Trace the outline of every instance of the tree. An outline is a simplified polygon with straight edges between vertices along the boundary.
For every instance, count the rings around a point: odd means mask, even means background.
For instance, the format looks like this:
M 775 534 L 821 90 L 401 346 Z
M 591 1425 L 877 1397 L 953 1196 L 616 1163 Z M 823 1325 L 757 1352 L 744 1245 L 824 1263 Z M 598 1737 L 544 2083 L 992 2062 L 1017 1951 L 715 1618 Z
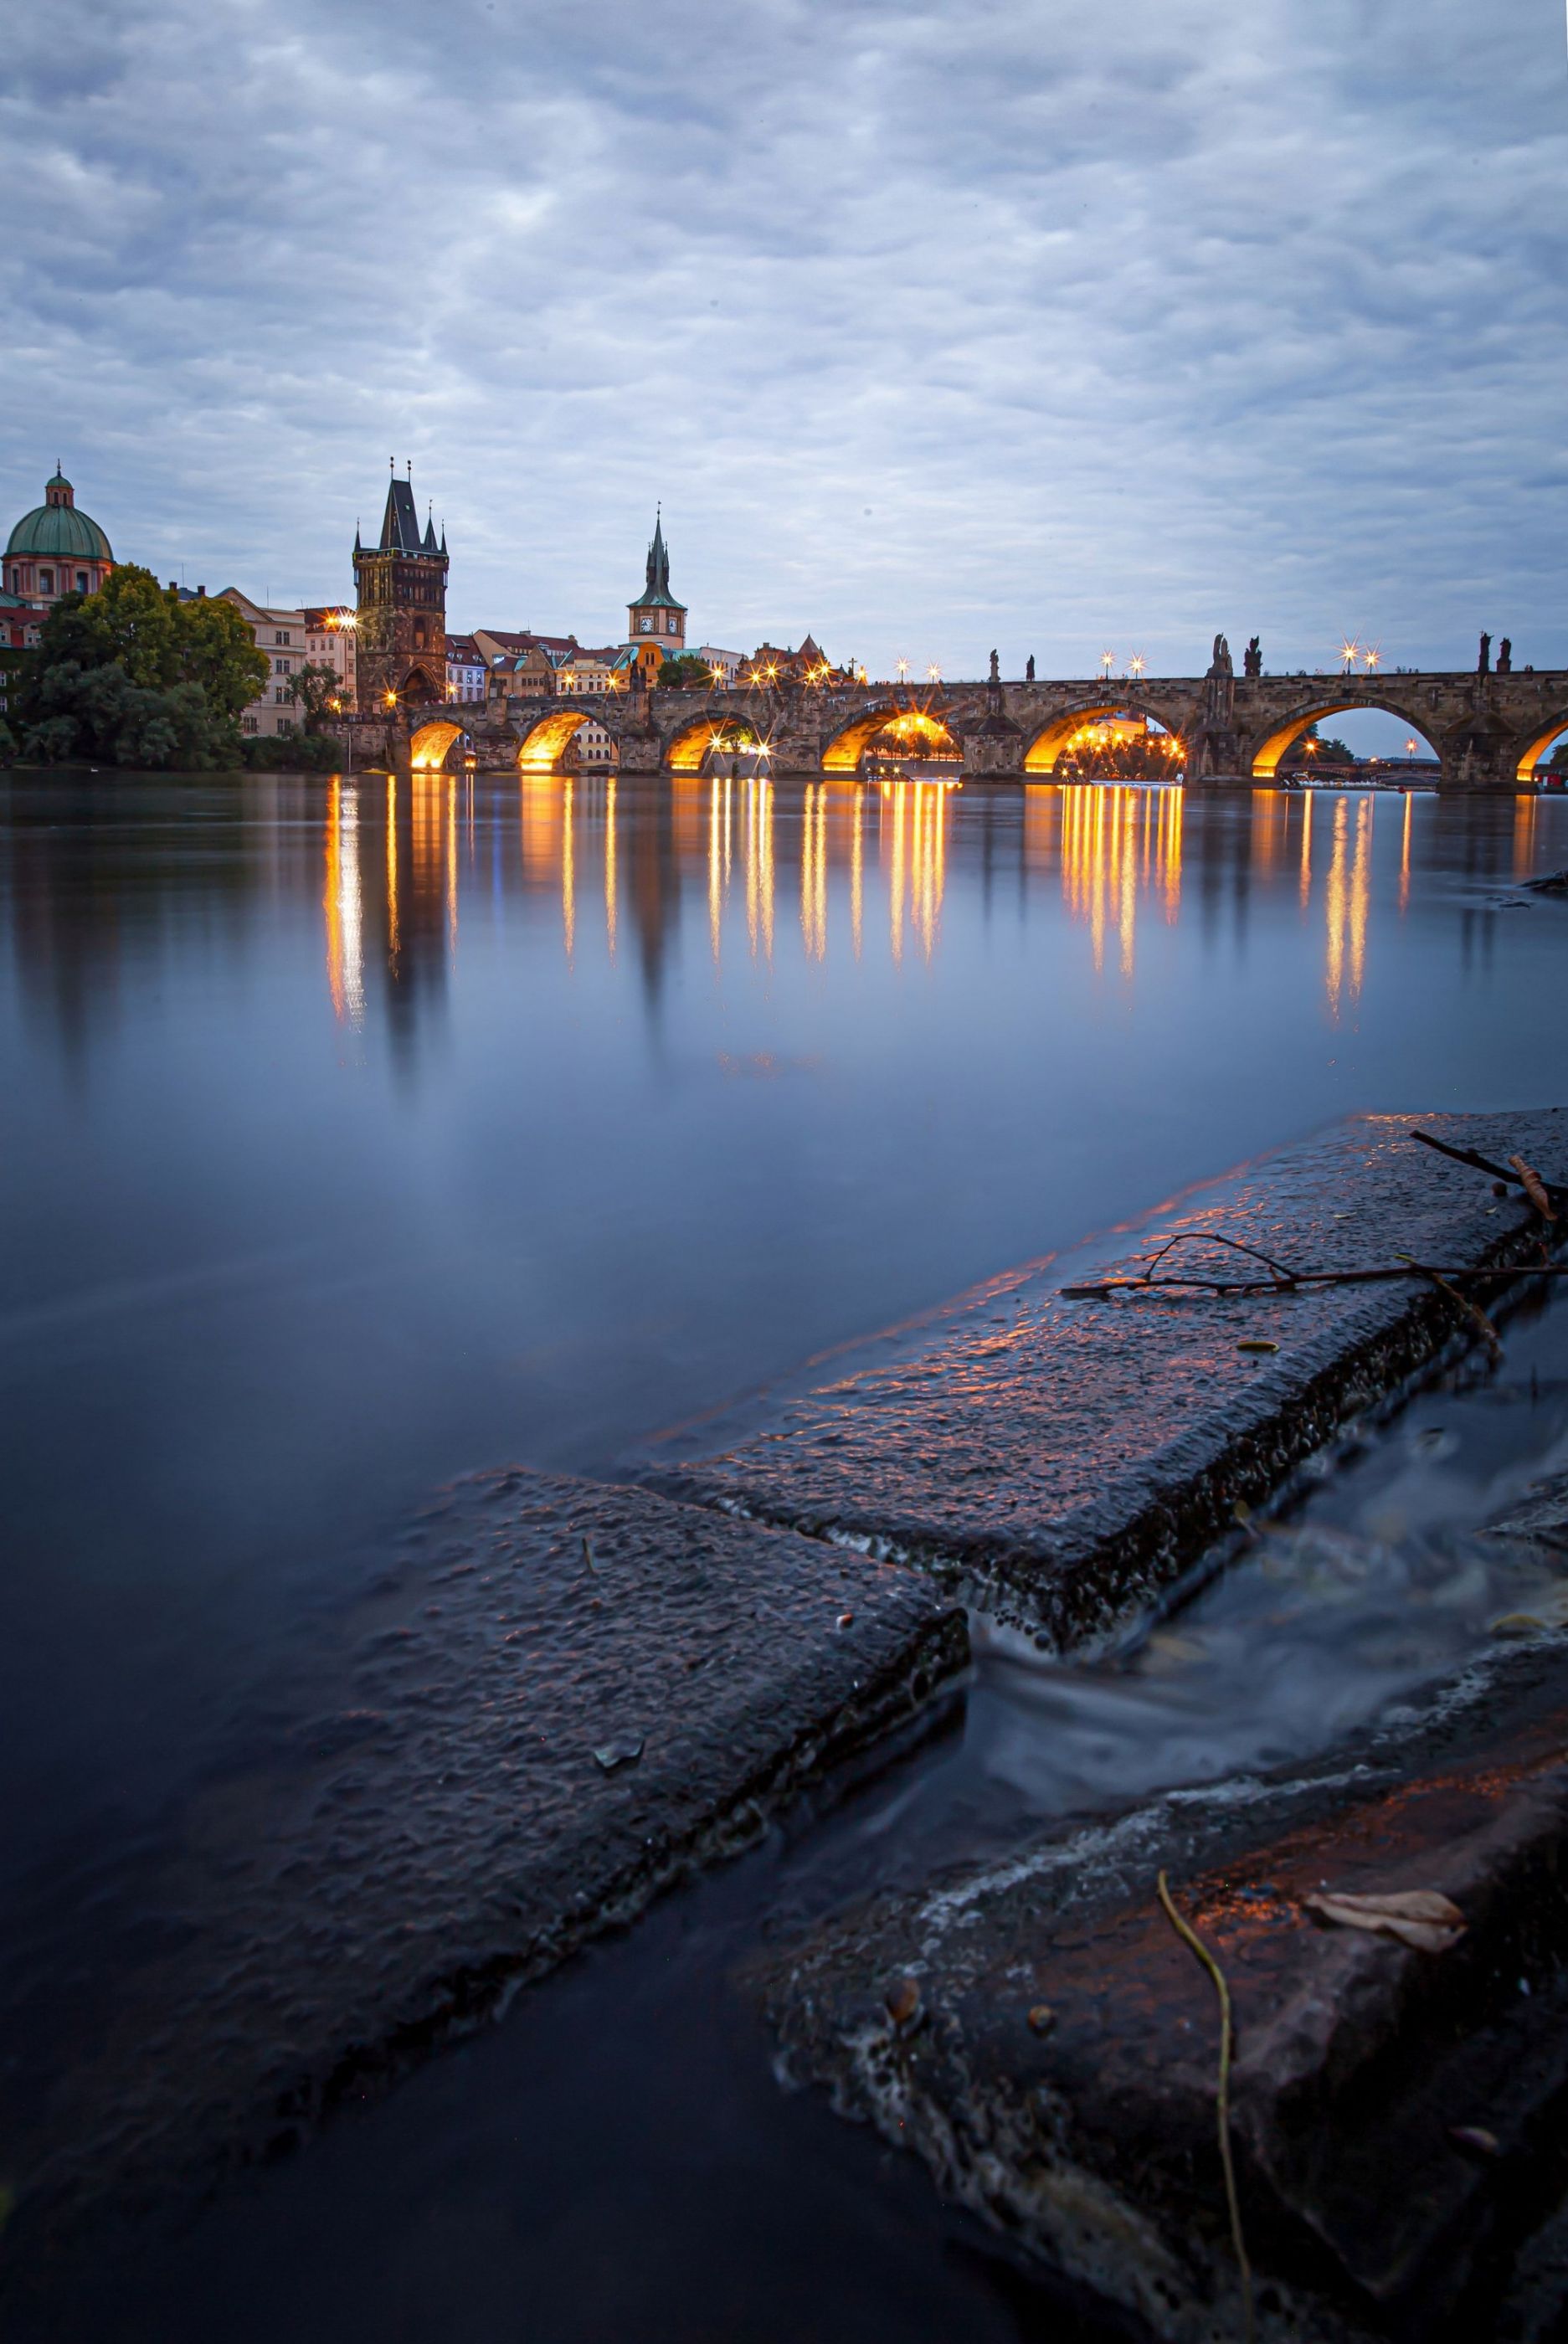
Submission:
M 707 662 L 693 653 L 685 653 L 672 657 L 666 657 L 656 671 L 656 682 L 660 688 L 711 688 L 713 682 L 712 671 Z
M 26 757 L 50 762 L 89 759 L 144 769 L 213 770 L 239 763 L 238 712 L 258 696 L 271 671 L 237 610 L 229 603 L 200 598 L 186 602 L 136 564 L 114 570 L 96 593 L 64 595 L 47 615 L 15 704 Z
M 322 732 L 329 716 L 336 712 L 342 689 L 342 683 L 336 669 L 329 663 L 306 661 L 294 674 L 291 689 L 292 697 L 302 716 L 307 734 Z
M 199 597 L 183 603 L 173 602 L 178 680 L 198 686 L 216 712 L 235 719 L 259 696 L 271 672 L 267 656 L 257 647 L 249 629 L 238 609 L 224 599 Z M 112 572 L 109 583 L 121 572 Z
M 1359 762 L 1354 753 L 1340 740 L 1335 737 L 1320 738 L 1318 725 L 1314 723 L 1292 742 L 1280 759 L 1282 767 L 1332 765 L 1353 765 Z

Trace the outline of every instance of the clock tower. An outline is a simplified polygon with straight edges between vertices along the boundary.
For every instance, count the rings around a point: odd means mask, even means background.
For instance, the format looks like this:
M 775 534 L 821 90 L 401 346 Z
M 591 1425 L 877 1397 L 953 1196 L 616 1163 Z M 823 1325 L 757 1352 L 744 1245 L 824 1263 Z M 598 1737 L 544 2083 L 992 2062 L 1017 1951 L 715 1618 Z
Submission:
M 655 535 L 647 551 L 644 591 L 628 605 L 627 646 L 640 666 L 657 667 L 664 658 L 679 657 L 685 652 L 686 607 L 674 599 L 670 586 L 668 552 L 662 534 L 662 510 L 656 518 Z

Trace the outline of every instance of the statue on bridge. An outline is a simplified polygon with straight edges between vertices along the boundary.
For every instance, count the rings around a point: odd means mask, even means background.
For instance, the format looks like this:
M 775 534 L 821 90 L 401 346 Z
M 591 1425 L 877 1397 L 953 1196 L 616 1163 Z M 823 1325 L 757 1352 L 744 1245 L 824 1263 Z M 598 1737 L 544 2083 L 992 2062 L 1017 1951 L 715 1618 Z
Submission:
M 1249 678 L 1260 677 L 1262 673 L 1262 664 L 1259 638 L 1256 634 L 1249 641 L 1244 655 L 1244 675 Z
M 1500 642 L 1494 671 L 1500 675 L 1512 673 L 1512 645 L 1511 639 L 1505 636 Z
M 1478 674 L 1487 674 L 1491 669 L 1491 649 L 1492 638 L 1490 633 L 1483 631 L 1481 635 L 1477 671 Z
M 1214 638 L 1211 665 L 1207 672 L 1209 679 L 1228 679 L 1233 677 L 1233 664 L 1226 636 L 1221 631 Z
M 989 681 L 993 685 L 1000 682 L 998 650 L 992 648 L 989 657 Z
M 1026 681 L 1031 683 L 1036 681 L 1036 663 L 1035 655 L 1031 654 L 1027 658 L 1026 667 Z

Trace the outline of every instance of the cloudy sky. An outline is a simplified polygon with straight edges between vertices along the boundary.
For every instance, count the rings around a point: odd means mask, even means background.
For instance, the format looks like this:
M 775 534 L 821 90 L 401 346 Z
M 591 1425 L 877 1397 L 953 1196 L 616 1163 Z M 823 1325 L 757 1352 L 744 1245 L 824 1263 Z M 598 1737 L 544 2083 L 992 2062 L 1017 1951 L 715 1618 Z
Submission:
M 1516 660 L 1568 663 L 1563 571 L 1568 90 L 1562 0 L 976 0 L 938 9 L 867 0 L 115 0 L 10 1 L 0 129 L 9 200 L 0 260 L 7 395 L 0 408 L 0 474 L 12 513 L 35 502 L 57 453 L 121 557 L 278 601 L 348 597 L 355 520 L 377 527 L 391 454 L 449 530 L 451 621 L 620 635 L 659 498 L 695 637 L 743 648 L 813 631 L 834 655 L 976 673 L 996 642 L 1007 670 L 1084 672 L 1108 647 L 1168 672 L 1204 664 L 1212 632 L 1260 633 L 1271 666 L 1328 664 L 1341 630 L 1380 641 L 1388 662 L 1471 665 L 1480 627 L 1513 635 Z

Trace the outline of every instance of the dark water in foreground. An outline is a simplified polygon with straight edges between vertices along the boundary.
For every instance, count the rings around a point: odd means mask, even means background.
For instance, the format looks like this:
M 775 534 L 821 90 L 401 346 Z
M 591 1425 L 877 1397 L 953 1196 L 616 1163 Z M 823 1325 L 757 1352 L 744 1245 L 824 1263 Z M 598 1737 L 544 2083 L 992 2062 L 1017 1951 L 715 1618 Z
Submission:
M 440 1480 L 510 1458 L 600 1471 L 649 1432 L 1351 1108 L 1497 1107 L 1560 1098 L 1566 905 L 1517 894 L 1517 880 L 1568 863 L 1568 802 L 1035 789 L 1020 794 L 727 783 L 464 782 L 16 782 L 0 794 L 0 1049 L 8 1113 L 0 1182 L 7 1537 L 0 1597 L 0 1725 L 8 1789 L 0 1863 L 10 1941 L 61 1995 L 105 1990 L 93 1951 L 120 1871 L 175 1827 L 182 1790 L 234 1733 L 248 1686 L 309 1652 L 312 1620 L 355 1591 L 380 1535 Z M 462 2334 L 506 2333 L 514 2263 L 447 2209 L 447 2259 L 495 2272 L 498 2303 Z M 811 2327 L 657 2329 L 621 2263 L 601 2334 L 808 2334 Z M 1053 1766 L 1104 1766 L 1101 1721 L 1063 1726 L 1046 1698 Z M 604 2024 L 589 1962 L 561 1990 L 583 2000 L 579 2050 Z M 472 2046 L 425 2086 L 450 2121 Z M 638 2157 L 603 2084 L 604 2159 Z M 483 2123 L 527 2135 L 528 2079 Z M 667 1914 L 647 1940 L 678 1965 L 685 1921 Z M 397 2335 L 451 2333 L 409 2299 Z M 1124 1708 L 1108 1743 L 1124 1755 L 1144 1730 Z M 737 2107 L 732 2159 L 744 2173 L 749 2132 Z

